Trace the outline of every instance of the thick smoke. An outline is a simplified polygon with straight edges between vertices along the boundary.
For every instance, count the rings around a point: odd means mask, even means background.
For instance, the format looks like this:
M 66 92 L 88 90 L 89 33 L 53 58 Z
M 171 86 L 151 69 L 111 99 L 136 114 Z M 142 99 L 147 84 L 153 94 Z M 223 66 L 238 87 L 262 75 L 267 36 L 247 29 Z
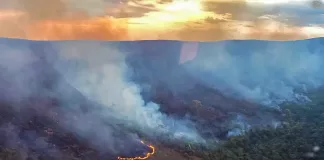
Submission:
M 314 39 L 303 41 L 281 42 L 251 41 L 227 41 L 215 43 L 200 44 L 200 50 L 196 58 L 192 61 L 184 65 L 191 73 L 198 77 L 211 86 L 221 90 L 225 93 L 269 105 L 275 105 L 284 101 L 304 101 L 309 99 L 302 94 L 312 89 L 317 88 L 323 85 L 324 81 L 323 66 L 323 46 L 321 43 L 322 39 Z
M 2 40 L 0 47 L 1 51 L 0 56 L 1 82 L 1 92 L 3 96 L 0 97 L 8 100 L 12 100 L 13 102 L 17 102 L 21 99 L 25 98 L 32 94 L 35 89 L 32 78 L 36 76 L 36 70 L 25 69 L 25 66 L 29 66 L 33 64 L 37 59 L 37 57 L 33 55 L 30 50 L 24 48 L 28 46 L 22 46 L 23 49 L 18 49 L 13 46 L 9 46 L 8 44 L 4 44 Z M 28 86 L 28 82 L 31 82 Z
M 57 68 L 72 85 L 87 97 L 99 103 L 104 105 L 109 109 L 109 113 L 104 113 L 104 112 L 96 116 L 109 117 L 113 117 L 121 121 L 125 121 L 128 125 L 139 128 L 149 134 L 152 132 L 173 134 L 171 135 L 178 138 L 182 137 L 192 140 L 196 140 L 200 137 L 191 129 L 185 126 L 185 122 L 175 120 L 162 114 L 158 111 L 159 107 L 157 104 L 150 102 L 145 104 L 140 94 L 140 88 L 135 84 L 127 80 L 128 74 L 131 74 L 125 61 L 126 53 L 119 52 L 116 47 L 112 44 L 93 42 L 65 42 L 57 45 L 60 54 L 63 59 L 68 59 L 80 64 L 81 67 L 70 66 L 64 65 L 60 62 L 57 63 Z
M 140 94 L 140 88 L 135 84 L 127 80 L 128 74 L 131 74 L 124 60 L 126 53 L 121 53 L 115 48 L 114 43 L 86 42 L 63 42 L 53 43 L 47 42 L 17 41 L 13 45 L 11 40 L 2 40 L 1 45 L 0 63 L 1 75 L 1 89 L 2 101 L 9 101 L 17 111 L 18 116 L 27 117 L 38 114 L 57 121 L 60 128 L 73 133 L 90 143 L 95 148 L 103 152 L 107 152 L 114 155 L 125 154 L 129 154 L 140 140 L 138 133 L 147 137 L 154 138 L 157 136 L 169 136 L 166 138 L 203 142 L 198 134 L 188 121 L 175 119 L 159 112 L 159 105 L 151 102 L 145 103 Z M 59 111 L 54 113 L 51 108 L 45 108 L 50 105 L 40 100 L 28 110 L 26 102 L 33 97 L 39 99 L 49 97 L 55 97 L 59 102 Z M 48 47 L 52 48 L 53 54 L 59 53 L 57 56 L 48 56 Z M 74 95 L 79 92 L 91 102 L 87 102 L 79 96 Z M 31 108 L 36 110 L 29 111 Z

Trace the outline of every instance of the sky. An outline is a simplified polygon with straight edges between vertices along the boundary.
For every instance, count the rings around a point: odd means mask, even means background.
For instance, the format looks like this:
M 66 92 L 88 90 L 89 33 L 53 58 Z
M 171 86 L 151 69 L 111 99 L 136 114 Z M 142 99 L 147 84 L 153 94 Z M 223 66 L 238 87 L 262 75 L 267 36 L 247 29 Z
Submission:
M 0 0 L 0 37 L 19 38 L 37 40 L 77 40 L 81 39 L 92 40 L 153 40 L 160 39 L 194 41 L 209 41 L 231 39 L 253 39 L 276 40 L 292 40 L 319 37 L 324 36 L 324 0 L 205 0 L 89 0 Z

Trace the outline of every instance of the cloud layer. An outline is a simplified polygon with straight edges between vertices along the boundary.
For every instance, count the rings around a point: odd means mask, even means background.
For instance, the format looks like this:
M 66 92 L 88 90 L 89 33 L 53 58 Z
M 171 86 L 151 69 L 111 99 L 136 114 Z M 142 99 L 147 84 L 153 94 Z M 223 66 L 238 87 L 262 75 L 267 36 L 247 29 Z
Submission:
M 271 2 L 267 1 L 238 0 L 234 1 L 220 0 L 204 0 L 200 1 L 194 0 L 185 1 L 181 0 L 177 1 L 119 0 L 113 1 L 97 0 L 93 1 L 79 0 L 52 0 L 48 1 L 34 0 L 16 0 L 10 1 L 0 0 L 0 4 L 4 4 L 0 8 L 0 21 L 1 27 L 0 36 L 4 37 L 46 40 L 88 39 L 101 40 L 130 40 L 153 39 L 201 40 L 242 39 L 263 39 L 286 40 L 319 37 L 324 35 L 324 31 L 323 27 L 324 21 L 323 2 L 320 0 L 309 1 L 305 0 L 295 1 L 291 0 L 289 1 L 279 0 Z

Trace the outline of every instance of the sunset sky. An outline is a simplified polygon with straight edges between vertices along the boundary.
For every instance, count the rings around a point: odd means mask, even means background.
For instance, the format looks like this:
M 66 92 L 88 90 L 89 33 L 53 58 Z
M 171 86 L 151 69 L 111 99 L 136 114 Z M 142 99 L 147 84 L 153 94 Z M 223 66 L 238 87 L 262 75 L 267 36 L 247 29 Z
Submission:
M 0 37 L 20 38 L 38 40 L 66 40 L 79 39 L 102 40 L 133 40 L 156 39 L 188 40 L 203 41 L 230 39 L 260 39 L 283 40 L 301 39 L 324 36 L 324 6 L 322 0 L 206 0 L 91 0 L 0 0 Z

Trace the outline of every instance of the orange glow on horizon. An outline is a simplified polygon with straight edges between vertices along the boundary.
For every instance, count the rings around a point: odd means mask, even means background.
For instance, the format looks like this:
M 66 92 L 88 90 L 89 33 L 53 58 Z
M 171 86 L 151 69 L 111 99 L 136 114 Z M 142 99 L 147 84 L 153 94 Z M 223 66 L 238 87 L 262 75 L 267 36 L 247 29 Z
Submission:
M 3 11 L 0 11 L 0 37 L 14 38 L 34 40 L 82 40 L 80 39 L 89 40 L 124 40 L 128 39 L 128 28 L 127 21 L 123 19 L 115 19 L 111 17 L 83 17 L 55 19 L 35 20 L 31 19 L 28 15 L 23 12 L 12 10 L 7 10 Z
M 51 20 L 41 21 L 33 24 L 29 26 L 27 34 L 28 39 L 39 40 L 72 40 L 76 39 L 97 40 L 120 40 L 127 39 L 127 24 L 120 21 L 116 21 L 108 17 L 102 17 L 100 18 L 96 18 L 80 20 Z

